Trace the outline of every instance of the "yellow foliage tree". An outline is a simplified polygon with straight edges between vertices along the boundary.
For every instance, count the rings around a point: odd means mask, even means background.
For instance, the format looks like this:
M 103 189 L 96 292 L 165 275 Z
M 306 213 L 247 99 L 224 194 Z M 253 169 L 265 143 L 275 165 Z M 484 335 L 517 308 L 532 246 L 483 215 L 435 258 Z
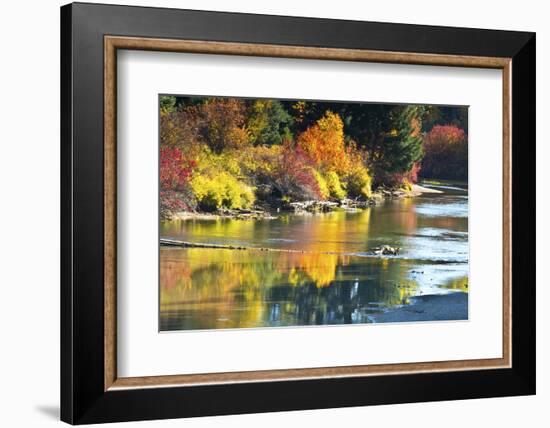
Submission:
M 357 147 L 355 143 L 352 141 L 348 144 L 347 153 L 349 165 L 346 174 L 343 176 L 346 183 L 346 188 L 348 196 L 353 198 L 358 197 L 364 197 L 369 198 L 373 195 L 371 189 L 372 183 L 372 177 L 369 171 L 365 165 L 365 161 L 364 159 L 365 153 L 360 151 Z

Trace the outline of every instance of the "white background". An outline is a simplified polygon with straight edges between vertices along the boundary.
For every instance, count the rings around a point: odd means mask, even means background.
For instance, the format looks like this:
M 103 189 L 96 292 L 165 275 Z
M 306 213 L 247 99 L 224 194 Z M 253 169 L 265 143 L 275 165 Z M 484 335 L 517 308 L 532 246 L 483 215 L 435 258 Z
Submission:
M 502 167 L 498 161 L 488 170 L 486 159 L 502 159 L 502 74 L 501 70 L 406 65 L 202 55 L 160 52 L 124 51 L 119 53 L 117 73 L 118 85 L 118 224 L 117 228 L 118 308 L 118 376 L 130 377 L 217 372 L 436 361 L 463 359 L 498 358 L 502 356 L 502 259 L 497 257 L 487 258 L 483 250 L 486 242 L 491 242 L 496 254 L 502 253 Z M 202 94 L 358 101 L 372 101 L 432 104 L 469 105 L 469 238 L 470 242 L 469 321 L 368 325 L 249 329 L 158 333 L 158 288 L 152 285 L 158 283 L 158 93 Z
M 0 15 L 0 30 L 2 34 L 2 66 L 0 70 L 0 142 L 0 175 L 2 208 L 0 212 L 0 284 L 2 292 L 0 302 L 0 323 L 2 330 L 2 351 L 0 355 L 0 420 L 4 427 L 41 427 L 58 425 L 59 386 L 59 39 L 59 0 L 30 1 L 4 3 Z M 550 239 L 549 223 L 543 219 L 549 211 L 548 192 L 550 148 L 543 136 L 544 125 L 550 113 L 547 100 L 550 95 L 548 59 L 550 36 L 544 2 L 534 0 L 487 2 L 465 0 L 449 5 L 436 1 L 357 2 L 353 0 L 327 1 L 311 1 L 279 0 L 271 2 L 195 0 L 128 1 L 135 4 L 351 19 L 537 31 L 538 76 L 537 119 L 540 125 L 537 132 L 538 222 L 537 262 L 540 268 L 537 274 L 538 296 L 538 392 L 537 396 L 325 410 L 149 422 L 127 424 L 123 426 L 218 427 L 345 426 L 457 427 L 484 426 L 514 427 L 526 425 L 545 426 L 548 420 L 547 406 L 550 401 L 549 330 L 550 316 L 543 303 L 550 299 L 548 271 L 543 268 L 550 258 L 550 251 L 545 243 Z

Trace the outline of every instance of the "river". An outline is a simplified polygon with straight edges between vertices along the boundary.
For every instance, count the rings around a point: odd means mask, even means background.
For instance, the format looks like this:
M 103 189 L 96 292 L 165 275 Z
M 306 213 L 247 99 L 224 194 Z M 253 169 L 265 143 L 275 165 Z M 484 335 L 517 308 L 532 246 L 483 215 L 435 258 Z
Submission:
M 465 184 L 429 184 L 443 194 L 426 193 L 417 197 L 393 199 L 364 210 L 352 211 L 341 210 L 322 214 L 277 214 L 277 219 L 253 220 L 222 219 L 206 220 L 181 220 L 161 223 L 160 232 L 161 237 L 197 242 L 262 248 L 291 249 L 296 252 L 197 248 L 160 248 L 160 327 L 162 331 L 175 330 L 241 328 L 367 323 L 372 321 L 373 315 L 397 306 L 408 305 L 412 296 L 468 291 L 468 193 Z M 398 256 L 372 256 L 371 249 L 383 245 L 402 248 Z

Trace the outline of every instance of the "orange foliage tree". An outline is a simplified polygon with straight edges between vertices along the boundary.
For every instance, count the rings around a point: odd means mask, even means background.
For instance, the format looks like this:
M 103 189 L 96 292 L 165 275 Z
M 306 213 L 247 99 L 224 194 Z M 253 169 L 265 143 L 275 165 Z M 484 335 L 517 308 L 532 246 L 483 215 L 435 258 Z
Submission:
M 339 115 L 327 110 L 323 116 L 298 136 L 296 143 L 299 148 L 310 158 L 314 161 L 317 166 L 327 171 L 334 171 L 338 173 L 344 173 L 348 166 L 348 159 L 344 139 L 344 125 L 342 120 Z
M 248 136 L 245 129 L 245 105 L 242 100 L 231 98 L 213 98 L 200 106 L 200 112 L 203 119 L 202 134 L 208 145 L 214 152 L 219 153 L 226 149 L 238 149 L 248 145 Z

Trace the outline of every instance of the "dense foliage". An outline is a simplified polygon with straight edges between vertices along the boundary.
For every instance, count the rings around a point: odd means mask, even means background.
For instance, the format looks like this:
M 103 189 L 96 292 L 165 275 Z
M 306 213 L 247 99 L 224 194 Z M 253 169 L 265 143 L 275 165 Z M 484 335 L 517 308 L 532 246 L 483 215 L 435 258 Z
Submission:
M 463 129 L 467 126 L 467 109 L 458 107 L 295 101 L 206 97 L 182 97 L 160 96 L 160 193 L 161 213 L 165 218 L 178 211 L 214 211 L 221 208 L 236 209 L 250 208 L 256 203 L 270 205 L 302 200 L 340 200 L 346 198 L 371 198 L 373 186 L 400 187 L 408 188 L 417 180 L 419 173 L 424 177 L 467 178 L 467 137 Z
M 468 173 L 468 146 L 466 134 L 463 130 L 453 125 L 436 125 L 426 134 L 424 145 L 425 155 L 422 164 L 421 176 L 435 178 L 467 179 Z
M 168 146 L 161 146 L 160 153 L 160 197 L 161 215 L 165 215 L 173 211 L 184 210 L 188 210 L 193 208 L 185 202 L 189 199 L 186 195 L 193 169 L 196 165 L 195 161 L 186 157 L 180 148 Z

